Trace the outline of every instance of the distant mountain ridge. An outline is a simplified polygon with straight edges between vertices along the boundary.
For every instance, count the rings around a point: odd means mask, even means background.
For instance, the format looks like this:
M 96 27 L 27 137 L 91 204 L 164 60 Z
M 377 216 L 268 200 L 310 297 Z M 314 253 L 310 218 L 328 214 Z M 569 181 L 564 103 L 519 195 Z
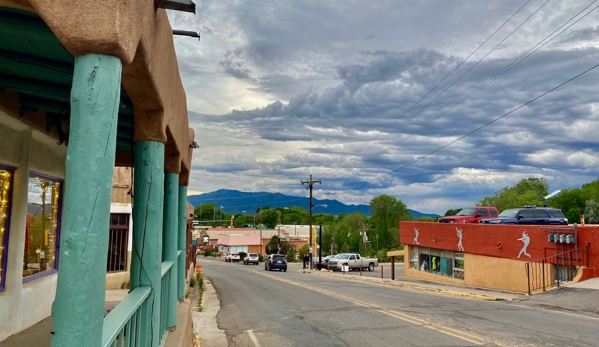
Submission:
M 285 195 L 280 193 L 254 192 L 243 192 L 235 190 L 221 189 L 216 191 L 197 195 L 191 195 L 186 198 L 195 208 L 204 203 L 214 203 L 219 206 L 222 206 L 224 211 L 229 214 L 248 213 L 253 213 L 259 208 L 266 206 L 272 208 L 290 206 L 299 206 L 308 209 L 309 203 L 309 198 Z M 335 200 L 313 198 L 313 205 L 326 204 L 328 208 L 318 207 L 314 207 L 314 212 L 320 212 L 333 215 L 348 214 L 358 211 L 367 216 L 371 215 L 369 205 L 347 205 Z M 435 218 L 436 214 L 427 214 L 409 209 L 414 218 L 427 217 Z

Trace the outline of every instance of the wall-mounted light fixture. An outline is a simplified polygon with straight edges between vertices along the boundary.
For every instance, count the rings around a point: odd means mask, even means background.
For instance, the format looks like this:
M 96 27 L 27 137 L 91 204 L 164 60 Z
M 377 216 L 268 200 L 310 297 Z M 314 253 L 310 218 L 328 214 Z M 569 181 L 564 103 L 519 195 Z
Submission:
M 199 33 L 194 31 L 178 30 L 173 30 L 173 35 L 186 36 L 197 38 L 198 38 L 199 41 L 201 38 Z
M 199 144 L 195 141 L 192 141 L 190 144 L 190 148 L 200 148 Z
M 156 7 L 171 10 L 188 12 L 196 14 L 196 5 L 190 0 L 155 0 Z

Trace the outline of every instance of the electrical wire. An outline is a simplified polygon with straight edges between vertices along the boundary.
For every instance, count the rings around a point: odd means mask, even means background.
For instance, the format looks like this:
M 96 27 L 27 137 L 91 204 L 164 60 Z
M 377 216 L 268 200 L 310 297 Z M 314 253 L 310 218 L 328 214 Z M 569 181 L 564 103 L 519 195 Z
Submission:
M 544 43 L 542 43 L 581 14 L 598 0 L 592 2 L 563 24 L 513 61 L 486 81 L 477 87 L 471 92 L 448 108 L 431 120 L 421 126 L 413 133 L 405 137 L 400 141 L 397 142 L 393 145 L 398 145 L 406 141 L 413 136 L 419 131 L 450 112 L 451 111 L 474 95 L 515 67 L 552 41 L 571 27 L 587 16 L 599 7 L 598 5 L 561 31 L 556 35 Z M 366 160 L 373 160 L 388 152 L 394 148 L 391 147 L 386 147 L 386 149 L 375 156 L 369 158 Z M 365 160 L 363 164 L 356 168 L 363 168 L 368 162 Z
M 593 70 L 599 66 L 599 63 L 567 80 L 532 99 L 494 119 L 477 128 L 454 140 L 410 162 L 396 169 L 373 180 L 352 189 L 353 190 L 358 190 L 391 174 L 401 170 L 455 143 L 471 135 L 488 126 L 509 115 L 523 107 L 528 105 L 550 93 Z
M 381 131 L 373 138 L 363 145 L 357 150 L 343 159 L 337 164 L 325 171 L 323 175 L 327 174 L 329 171 L 334 169 L 340 165 L 345 161 L 356 154 L 362 149 L 375 140 L 384 132 L 392 126 L 423 100 L 460 67 L 473 55 L 485 44 L 519 12 L 531 1 L 527 0 L 524 4 L 505 21 L 501 25 L 482 43 L 463 60 L 451 71 L 443 78 L 431 89 L 414 104 L 407 110 L 398 118 Z

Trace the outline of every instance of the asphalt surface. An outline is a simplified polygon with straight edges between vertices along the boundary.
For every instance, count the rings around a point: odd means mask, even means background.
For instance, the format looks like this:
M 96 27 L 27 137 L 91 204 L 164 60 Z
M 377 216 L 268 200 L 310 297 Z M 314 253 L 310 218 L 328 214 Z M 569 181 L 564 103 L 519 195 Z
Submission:
M 225 263 L 200 257 L 204 275 L 210 279 L 221 301 L 217 319 L 218 328 L 225 330 L 229 346 L 478 346 L 599 346 L 596 331 L 599 319 L 570 313 L 523 306 L 519 303 L 503 301 L 492 302 L 445 296 L 384 285 L 303 274 L 295 270 L 299 268 L 291 264 L 287 272 L 266 272 L 262 263 L 258 266 Z

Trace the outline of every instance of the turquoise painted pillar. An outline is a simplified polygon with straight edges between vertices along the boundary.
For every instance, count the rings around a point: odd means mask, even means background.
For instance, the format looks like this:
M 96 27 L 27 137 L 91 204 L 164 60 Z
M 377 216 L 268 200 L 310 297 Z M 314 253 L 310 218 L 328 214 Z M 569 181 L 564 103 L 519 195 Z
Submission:
M 164 161 L 165 145 L 159 142 L 147 141 L 140 141 L 135 143 L 134 150 L 134 169 L 133 234 L 132 257 L 130 276 L 132 290 L 138 287 L 152 287 L 151 296 L 148 298 L 150 311 L 148 315 L 142 319 L 141 325 L 142 333 L 140 346 L 160 346 L 159 336 L 160 332 L 160 314 L 162 250 L 163 242 L 162 236 L 163 222 L 164 180 Z
M 168 316 L 167 320 L 169 328 L 176 327 L 176 314 L 178 303 L 178 268 L 179 268 L 177 256 L 178 250 L 178 217 L 179 211 L 178 207 L 179 201 L 179 193 L 178 188 L 179 174 L 173 173 L 165 173 L 164 203 L 164 216 L 163 245 L 163 261 L 173 261 L 173 265 L 170 271 L 169 295 Z
M 66 163 L 66 175 L 60 241 L 60 248 L 56 297 L 52 307 L 52 328 L 51 347 L 91 346 L 101 346 L 104 311 L 109 222 L 113 172 L 115 162 L 116 138 L 122 64 L 119 58 L 95 53 L 76 57 L 71 94 L 70 134 Z
M 187 186 L 179 186 L 178 223 L 178 230 L 179 234 L 178 241 L 178 248 L 181 253 L 179 260 L 179 275 L 178 294 L 179 300 L 183 300 L 185 295 L 185 289 L 187 272 L 186 255 L 187 231 Z

